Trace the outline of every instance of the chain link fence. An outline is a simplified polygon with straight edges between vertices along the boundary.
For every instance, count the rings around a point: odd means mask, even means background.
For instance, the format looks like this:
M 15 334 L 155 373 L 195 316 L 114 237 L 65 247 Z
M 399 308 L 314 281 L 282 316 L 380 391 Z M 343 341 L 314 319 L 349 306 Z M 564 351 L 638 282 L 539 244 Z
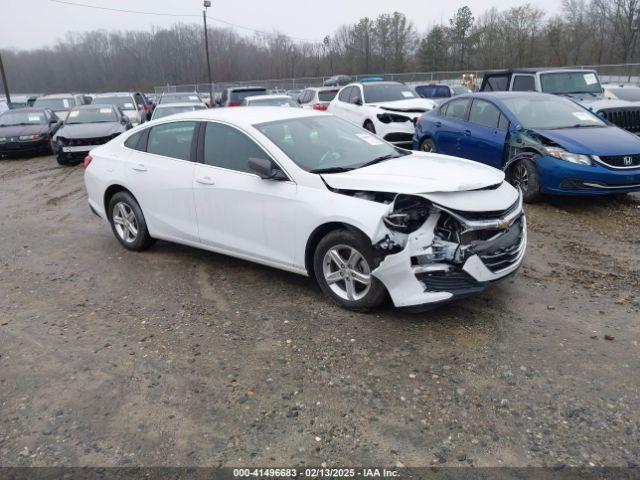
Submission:
M 492 70 L 456 70 L 452 71 L 390 73 L 351 75 L 353 81 L 374 77 L 385 80 L 402 82 L 411 85 L 435 82 L 453 85 L 465 83 L 469 80 L 475 86 L 479 86 L 484 73 Z M 276 79 L 248 80 L 213 83 L 213 92 L 221 92 L 227 88 L 239 86 L 261 86 L 273 91 L 297 90 L 306 88 L 323 86 L 330 76 L 307 77 Z M 603 83 L 625 83 L 640 84 L 640 63 L 629 63 L 625 64 L 579 65 L 560 67 L 543 67 L 551 69 L 566 68 L 593 69 L 597 71 Z M 209 93 L 209 83 L 200 83 L 198 84 L 191 84 L 155 86 L 155 94 L 175 92 L 190 92 Z

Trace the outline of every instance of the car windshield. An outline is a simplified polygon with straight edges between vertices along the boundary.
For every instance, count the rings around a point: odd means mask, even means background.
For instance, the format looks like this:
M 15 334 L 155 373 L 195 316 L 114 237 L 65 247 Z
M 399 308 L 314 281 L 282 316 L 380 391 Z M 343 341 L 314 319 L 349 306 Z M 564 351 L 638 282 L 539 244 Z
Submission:
M 289 97 L 284 98 L 273 98 L 257 99 L 249 100 L 248 103 L 249 106 L 270 106 L 293 107 L 299 107 L 299 104 Z
M 543 92 L 555 94 L 573 94 L 586 93 L 599 94 L 602 92 L 602 88 L 595 73 L 587 71 L 585 72 L 558 72 L 542 74 L 540 76 L 541 87 Z
M 530 129 L 553 129 L 577 127 L 599 127 L 606 126 L 606 123 L 597 116 L 568 99 L 546 96 L 542 96 L 534 98 L 506 98 L 501 100 L 507 109 L 511 111 L 523 128 Z
M 192 106 L 183 106 L 161 107 L 157 107 L 154 111 L 152 118 L 154 119 L 162 118 L 170 115 L 197 110 L 205 108 L 204 107 L 196 105 Z
M 363 85 L 364 95 L 364 102 L 369 103 L 386 102 L 404 100 L 412 98 L 416 98 L 416 94 L 411 89 L 411 88 L 399 83 L 378 83 L 374 84 L 367 84 Z
M 94 108 L 86 108 L 71 110 L 64 124 L 102 123 L 118 122 L 118 116 L 112 107 L 98 107 Z
M 134 104 L 133 98 L 128 96 L 105 96 L 103 97 L 95 97 L 92 102 L 92 104 L 105 105 L 115 105 L 120 108 L 124 110 L 135 110 L 136 108 Z
M 449 88 L 446 86 L 433 86 L 430 85 L 426 86 L 419 86 L 415 87 L 416 92 L 423 98 L 446 98 L 451 96 Z
M 405 155 L 409 152 L 396 148 L 363 129 L 349 122 L 333 116 L 315 116 L 309 117 L 288 119 L 259 124 L 254 126 L 284 152 L 302 169 L 315 173 L 327 173 L 345 171 L 359 168 L 367 164 Z
M 339 91 L 339 89 L 336 89 L 332 90 L 323 90 L 318 92 L 318 97 L 319 101 L 325 102 L 329 102 L 333 100 Z
M 13 111 L 9 111 L 0 115 L 0 126 L 6 126 L 40 124 L 45 124 L 46 122 L 45 116 L 43 112 L 31 112 Z
M 262 95 L 267 95 L 267 90 L 263 88 L 259 88 L 257 89 L 231 90 L 230 94 L 229 101 L 233 103 L 241 103 L 246 97 Z
M 630 101 L 640 101 L 640 88 L 634 87 L 607 87 L 608 90 L 617 98 L 621 100 Z
M 60 110 L 67 109 L 76 105 L 72 98 L 59 98 L 55 99 L 49 98 L 38 98 L 34 103 L 34 107 L 47 108 L 53 110 Z
M 192 93 L 186 93 L 182 94 L 173 94 L 163 95 L 160 99 L 160 104 L 165 103 L 202 103 L 202 99 L 196 94 Z

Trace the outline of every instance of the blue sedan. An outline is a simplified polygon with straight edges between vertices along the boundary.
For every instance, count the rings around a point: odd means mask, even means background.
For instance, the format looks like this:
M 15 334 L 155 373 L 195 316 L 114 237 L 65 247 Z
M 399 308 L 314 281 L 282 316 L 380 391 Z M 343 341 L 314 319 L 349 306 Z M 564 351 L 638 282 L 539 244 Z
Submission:
M 507 178 L 513 185 L 522 188 L 525 201 L 534 202 L 543 194 L 572 195 L 596 195 L 616 193 L 627 193 L 640 190 L 640 138 L 611 124 L 569 99 L 547 94 L 522 92 L 474 93 L 455 97 L 422 116 L 417 123 L 412 148 L 471 159 L 504 170 Z

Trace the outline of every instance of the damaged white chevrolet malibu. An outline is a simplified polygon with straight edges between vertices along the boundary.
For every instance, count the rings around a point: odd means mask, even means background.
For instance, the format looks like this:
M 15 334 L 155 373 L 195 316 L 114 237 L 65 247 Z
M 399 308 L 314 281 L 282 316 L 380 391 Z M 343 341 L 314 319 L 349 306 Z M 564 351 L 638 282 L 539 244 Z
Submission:
M 363 129 L 337 117 L 310 109 L 243 108 L 199 110 L 147 123 L 91 151 L 85 162 L 85 182 L 92 211 L 109 222 L 118 241 L 128 250 L 143 250 L 157 238 L 213 251 L 314 277 L 326 294 L 343 307 L 361 311 L 375 308 L 389 296 L 396 307 L 415 307 L 438 303 L 482 291 L 488 284 L 512 274 L 521 265 L 526 247 L 526 224 L 520 192 L 504 181 L 503 172 L 483 164 L 453 157 L 404 150 L 387 143 Z

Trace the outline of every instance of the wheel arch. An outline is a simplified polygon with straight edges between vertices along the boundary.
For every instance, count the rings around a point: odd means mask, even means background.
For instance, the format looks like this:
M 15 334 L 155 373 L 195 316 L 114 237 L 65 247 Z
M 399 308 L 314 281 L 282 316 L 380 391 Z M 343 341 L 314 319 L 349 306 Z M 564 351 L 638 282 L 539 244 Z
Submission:
M 109 218 L 108 206 L 111 199 L 116 193 L 121 192 L 126 192 L 129 194 L 139 203 L 136 197 L 130 190 L 123 186 L 119 184 L 111 184 L 105 191 L 103 199 L 103 203 L 105 215 Z
M 514 152 L 506 158 L 502 169 L 505 172 L 516 162 L 524 158 L 530 159 L 535 164 L 535 157 L 541 155 L 541 152 L 536 149 L 532 147 L 523 147 Z
M 310 278 L 314 278 L 314 265 L 313 258 L 318 244 L 327 234 L 333 231 L 342 229 L 347 230 L 357 235 L 360 235 L 371 241 L 368 235 L 366 234 L 359 228 L 347 223 L 338 221 L 333 221 L 322 224 L 315 228 L 308 238 L 305 248 L 305 268 Z

